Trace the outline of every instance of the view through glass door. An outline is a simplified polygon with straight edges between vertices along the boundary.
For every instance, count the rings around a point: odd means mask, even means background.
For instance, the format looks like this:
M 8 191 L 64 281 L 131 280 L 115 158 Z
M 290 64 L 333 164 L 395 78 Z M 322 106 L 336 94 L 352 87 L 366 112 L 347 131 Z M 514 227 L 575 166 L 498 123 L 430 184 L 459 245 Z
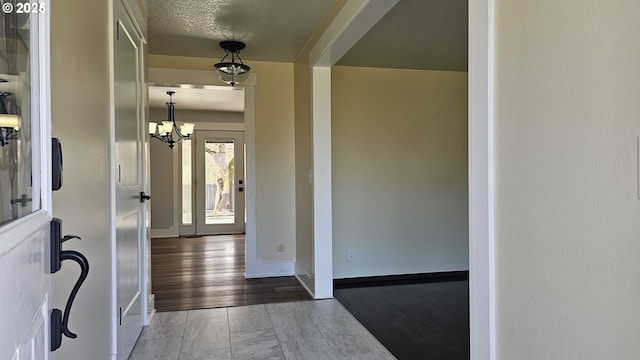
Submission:
M 243 233 L 245 228 L 244 215 L 244 188 L 244 141 L 242 132 L 234 131 L 196 131 L 195 140 L 195 148 L 193 141 L 183 142 L 182 153 L 182 229 L 191 229 L 191 234 L 200 235 L 223 234 L 234 234 Z M 195 162 L 191 163 L 194 158 Z

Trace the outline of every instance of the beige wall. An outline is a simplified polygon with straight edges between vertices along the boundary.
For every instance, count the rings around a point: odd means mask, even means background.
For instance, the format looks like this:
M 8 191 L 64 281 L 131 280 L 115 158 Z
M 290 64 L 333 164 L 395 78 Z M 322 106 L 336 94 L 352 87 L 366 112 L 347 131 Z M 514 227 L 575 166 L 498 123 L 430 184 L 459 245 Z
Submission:
M 179 224 L 174 220 L 176 216 L 176 211 L 180 210 L 180 204 L 174 202 L 174 189 L 180 190 L 174 186 L 174 177 L 179 181 L 179 176 L 173 175 L 181 170 L 174 168 L 174 157 L 176 161 L 179 158 L 172 153 L 178 151 L 179 146 L 176 146 L 172 151 L 167 144 L 157 140 L 149 141 L 150 181 L 150 194 L 152 198 L 150 202 L 151 227 L 152 235 L 157 231 L 174 236 L 179 236 Z M 153 114 L 153 109 L 149 114 Z
M 255 89 L 256 135 L 257 229 L 257 255 L 265 263 L 295 262 L 295 193 L 294 170 L 295 161 L 294 148 L 294 122 L 293 63 L 262 62 L 243 59 L 252 68 L 251 72 L 257 74 L 258 83 Z M 194 58 L 154 55 L 149 55 L 149 67 L 201 70 L 210 70 L 219 59 Z M 285 244 L 285 252 L 277 252 L 278 244 Z
M 640 332 L 640 290 L 638 278 L 640 271 L 640 202 L 638 198 L 638 161 L 637 138 L 640 132 L 640 1 L 552 0 L 497 0 L 496 4 L 495 125 L 497 340 L 498 359 L 637 359 L 640 349 L 637 336 Z
M 333 67 L 332 73 L 333 253 L 334 278 L 464 270 L 468 270 L 467 121 L 467 73 L 457 72 L 388 69 L 356 67 Z M 355 260 L 347 263 L 346 250 L 354 250 Z
M 65 244 L 65 249 L 75 249 L 86 255 L 90 264 L 90 272 L 73 305 L 68 328 L 79 335 L 77 339 L 64 339 L 62 346 L 54 355 L 59 359 L 110 359 L 111 320 L 110 209 L 109 169 L 110 125 L 109 54 L 108 50 L 109 28 L 108 16 L 110 1 L 55 0 L 50 2 L 51 22 L 51 60 L 52 136 L 60 138 L 64 154 L 64 179 L 62 189 L 53 193 L 53 216 L 63 220 L 63 234 L 76 234 L 82 237 L 82 241 L 72 240 Z M 63 310 L 70 291 L 78 276 L 78 267 L 72 264 L 65 264 L 60 272 L 54 276 L 56 284 L 54 306 Z

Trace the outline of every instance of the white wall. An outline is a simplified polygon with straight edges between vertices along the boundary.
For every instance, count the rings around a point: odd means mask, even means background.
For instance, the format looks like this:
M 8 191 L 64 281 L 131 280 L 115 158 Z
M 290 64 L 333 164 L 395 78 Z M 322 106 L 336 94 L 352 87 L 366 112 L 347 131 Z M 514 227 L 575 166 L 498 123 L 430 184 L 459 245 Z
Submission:
M 64 338 L 62 346 L 55 354 L 57 359 L 81 360 L 90 359 L 110 359 L 111 317 L 110 223 L 109 152 L 110 147 L 109 58 L 108 46 L 109 32 L 109 1 L 56 0 L 50 2 L 51 28 L 51 56 L 52 136 L 60 138 L 64 155 L 64 177 L 62 190 L 53 193 L 53 216 L 62 219 L 64 233 L 80 235 L 82 240 L 72 240 L 64 244 L 65 249 L 75 249 L 86 255 L 90 264 L 89 276 L 79 292 L 72 308 L 69 323 L 70 330 L 79 334 L 77 339 Z M 78 267 L 66 262 L 61 271 L 54 276 L 56 296 L 54 306 L 64 309 L 67 298 L 79 274 Z
M 339 66 L 332 69 L 333 252 L 334 278 L 464 270 L 468 270 L 467 111 L 467 73 L 458 72 L 405 70 Z M 356 256 L 353 262 L 347 262 L 346 251 L 351 249 Z
M 638 197 L 638 161 L 637 138 L 640 134 L 640 2 L 609 0 L 497 0 L 496 4 L 495 125 L 497 344 L 498 359 L 637 359 L 640 353 L 640 310 L 640 288 L 638 278 L 640 271 L 640 201 Z

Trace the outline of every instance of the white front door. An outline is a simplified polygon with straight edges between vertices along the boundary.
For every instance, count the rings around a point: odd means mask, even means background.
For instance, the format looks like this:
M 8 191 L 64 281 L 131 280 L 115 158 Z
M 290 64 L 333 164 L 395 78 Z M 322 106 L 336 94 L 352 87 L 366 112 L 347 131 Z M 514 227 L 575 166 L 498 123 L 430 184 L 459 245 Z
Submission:
M 196 193 L 195 203 L 196 211 L 196 235 L 223 234 L 233 234 L 244 233 L 245 227 L 245 213 L 244 206 L 245 202 L 244 161 L 244 143 L 243 132 L 237 131 L 196 131 L 196 145 L 195 149 Z
M 51 157 L 49 89 L 48 1 L 40 1 L 40 4 L 4 2 L 0 16 L 0 231 L 0 306 L 3 324 L 0 328 L 0 359 L 15 360 L 37 360 L 52 359 L 49 321 L 53 298 L 53 277 L 50 273 L 49 225 L 51 220 L 51 178 L 48 170 Z M 35 6 L 29 15 L 24 10 Z
M 144 142 L 144 132 L 142 131 L 141 52 L 142 41 L 126 11 L 120 6 L 116 6 L 115 11 L 114 82 L 115 126 L 115 155 L 116 177 L 115 182 L 116 270 L 117 359 L 127 359 L 143 327 L 144 302 L 143 295 L 144 280 L 142 281 L 143 268 L 141 255 L 144 251 L 145 206 L 141 199 L 141 194 L 144 190 L 143 146 Z

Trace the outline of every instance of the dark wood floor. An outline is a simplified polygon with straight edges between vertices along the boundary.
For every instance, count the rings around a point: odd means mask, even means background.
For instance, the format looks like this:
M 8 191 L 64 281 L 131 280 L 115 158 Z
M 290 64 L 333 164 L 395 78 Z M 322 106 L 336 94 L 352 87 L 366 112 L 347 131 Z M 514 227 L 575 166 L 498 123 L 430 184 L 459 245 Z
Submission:
M 399 360 L 415 360 L 419 359 L 440 360 L 466 360 L 470 359 L 469 334 L 469 318 L 468 281 L 445 282 L 336 289 L 333 295 Z
M 284 277 L 257 279 L 244 279 L 245 263 L 245 242 L 244 235 L 222 235 L 191 238 L 179 238 L 151 239 L 152 291 L 155 295 L 155 305 L 158 312 L 219 307 L 235 306 L 310 299 L 309 295 L 294 277 Z

